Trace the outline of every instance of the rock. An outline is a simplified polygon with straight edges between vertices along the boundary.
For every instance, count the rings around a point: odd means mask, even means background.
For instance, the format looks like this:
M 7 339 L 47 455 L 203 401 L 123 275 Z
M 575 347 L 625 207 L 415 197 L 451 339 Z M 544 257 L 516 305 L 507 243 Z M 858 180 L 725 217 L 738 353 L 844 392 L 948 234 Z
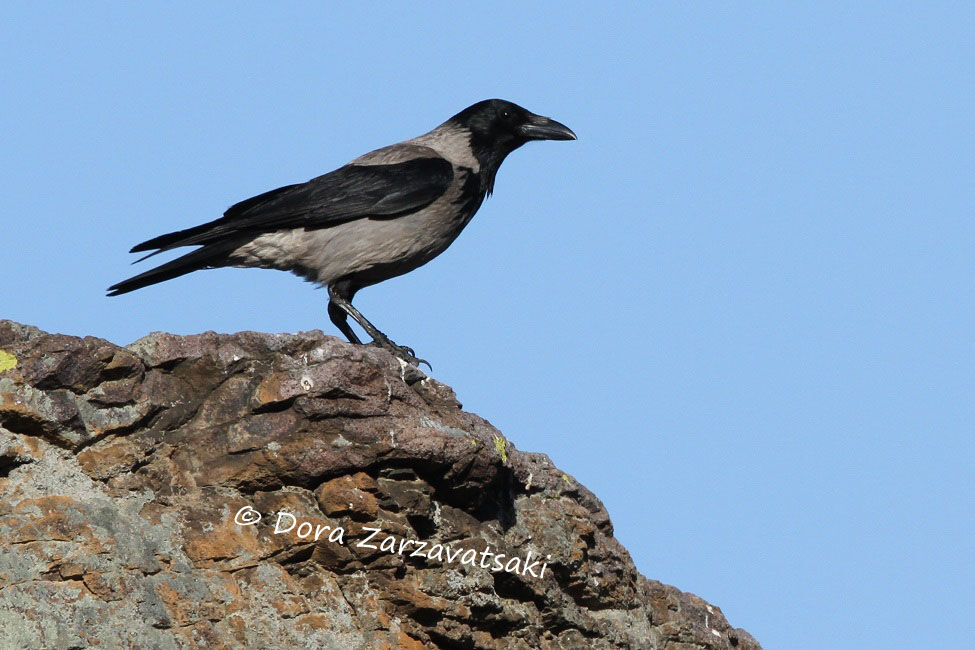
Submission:
M 180 336 L 156 332 L 124 348 L 97 338 L 46 334 L 32 327 L 0 320 L 0 648 L 668 648 L 759 649 L 751 635 L 728 624 L 717 606 L 639 575 L 599 500 L 541 454 L 523 452 L 486 421 L 462 410 L 452 390 L 375 347 L 350 345 L 319 332 Z

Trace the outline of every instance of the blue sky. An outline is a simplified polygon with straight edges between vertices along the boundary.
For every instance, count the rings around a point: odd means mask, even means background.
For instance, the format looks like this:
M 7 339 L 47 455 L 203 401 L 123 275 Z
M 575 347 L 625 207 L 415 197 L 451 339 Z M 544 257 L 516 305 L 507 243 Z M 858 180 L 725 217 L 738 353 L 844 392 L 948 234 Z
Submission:
M 96 335 L 124 345 L 149 332 L 333 330 L 325 315 L 325 293 L 284 273 L 254 270 L 209 270 L 118 298 L 103 298 L 105 287 L 133 273 L 128 247 L 151 236 L 211 220 L 236 200 L 324 173 L 373 148 L 420 134 L 476 100 L 500 96 L 567 123 L 579 141 L 532 143 L 508 157 L 493 195 L 449 251 L 423 268 L 359 293 L 355 303 L 374 323 L 433 363 L 435 377 L 453 386 L 465 406 L 492 421 L 522 450 L 542 451 L 604 500 L 619 536 L 644 574 L 703 596 L 770 648 L 969 647 L 975 598 L 973 457 L 975 177 L 975 10 L 963 3 L 574 4 L 501 3 L 484 6 L 451 3 L 326 9 L 316 4 L 4 4 L 1 8 L 3 289 L 1 316 L 63 333 Z

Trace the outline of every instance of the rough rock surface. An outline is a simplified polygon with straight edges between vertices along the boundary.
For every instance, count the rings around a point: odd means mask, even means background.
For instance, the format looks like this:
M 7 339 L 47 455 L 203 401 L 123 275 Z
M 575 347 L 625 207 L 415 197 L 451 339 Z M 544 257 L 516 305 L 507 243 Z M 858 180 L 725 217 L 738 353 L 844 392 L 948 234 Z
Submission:
M 0 320 L 0 648 L 668 648 L 760 648 L 749 634 L 728 624 L 717 606 L 639 575 L 598 499 L 543 455 L 521 452 L 486 421 L 462 410 L 452 390 L 375 348 L 354 346 L 316 332 L 275 335 L 248 332 L 178 336 L 156 332 L 124 348 L 100 339 L 48 334 L 29 326 Z M 234 523 L 241 514 L 262 519 L 252 526 Z

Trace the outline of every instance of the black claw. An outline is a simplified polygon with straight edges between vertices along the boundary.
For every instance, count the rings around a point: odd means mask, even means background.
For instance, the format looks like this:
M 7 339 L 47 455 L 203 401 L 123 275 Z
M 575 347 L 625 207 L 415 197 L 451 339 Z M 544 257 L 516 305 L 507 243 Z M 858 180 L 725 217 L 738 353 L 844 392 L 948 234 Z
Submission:
M 393 344 L 395 349 L 391 350 L 394 355 L 417 367 L 424 363 L 432 372 L 432 367 L 428 361 L 416 357 L 415 353 L 410 347 L 400 346 Z
M 376 339 L 371 343 L 388 351 L 397 357 L 418 368 L 422 364 L 426 365 L 432 372 L 432 366 L 428 361 L 416 357 L 415 351 L 409 347 L 399 345 L 384 337 L 383 339 Z

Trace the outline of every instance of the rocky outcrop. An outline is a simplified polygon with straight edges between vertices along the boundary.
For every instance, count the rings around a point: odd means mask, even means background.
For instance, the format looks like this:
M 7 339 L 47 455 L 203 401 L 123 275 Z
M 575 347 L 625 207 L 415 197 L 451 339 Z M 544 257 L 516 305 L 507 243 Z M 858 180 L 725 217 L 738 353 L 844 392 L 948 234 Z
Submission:
M 601 501 L 543 455 L 522 452 L 486 421 L 462 410 L 452 390 L 377 348 L 349 345 L 320 333 L 177 336 L 157 332 L 123 348 L 98 338 L 46 334 L 32 327 L 0 320 L 0 648 L 16 648 L 759 648 L 752 636 L 729 625 L 719 610 L 695 596 L 640 576 L 614 533 Z

